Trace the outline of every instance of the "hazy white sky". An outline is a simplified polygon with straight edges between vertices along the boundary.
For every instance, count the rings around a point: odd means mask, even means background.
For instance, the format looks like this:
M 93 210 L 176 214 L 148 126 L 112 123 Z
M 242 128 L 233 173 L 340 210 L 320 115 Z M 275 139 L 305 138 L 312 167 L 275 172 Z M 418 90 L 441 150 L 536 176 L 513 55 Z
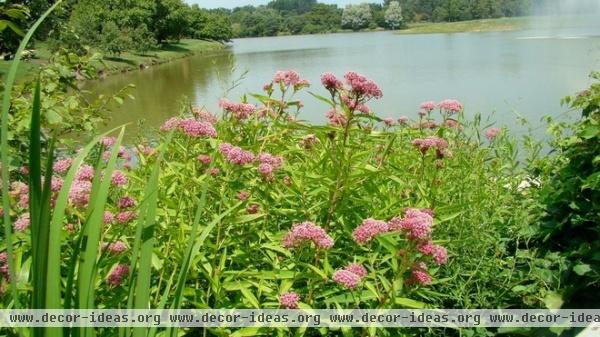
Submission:
M 188 3 L 192 4 L 196 3 L 205 8 L 218 8 L 220 7 L 231 8 L 248 5 L 260 5 L 267 4 L 271 0 L 183 0 Z M 319 2 L 323 3 L 336 4 L 343 6 L 347 4 L 355 3 L 370 2 L 370 3 L 383 2 L 382 0 L 320 0 Z

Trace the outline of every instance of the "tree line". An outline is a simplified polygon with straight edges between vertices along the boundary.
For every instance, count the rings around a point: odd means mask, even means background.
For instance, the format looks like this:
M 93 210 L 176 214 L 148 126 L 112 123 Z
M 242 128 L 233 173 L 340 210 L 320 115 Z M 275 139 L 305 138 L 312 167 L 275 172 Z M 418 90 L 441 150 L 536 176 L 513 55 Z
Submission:
M 226 41 L 234 38 L 335 32 L 344 29 L 358 30 L 365 29 L 399 29 L 411 22 L 429 21 L 438 22 L 529 15 L 533 6 L 552 0 L 386 0 L 382 3 L 365 3 L 343 7 L 321 3 L 316 0 L 274 0 L 266 5 L 240 7 L 232 9 L 205 9 L 197 5 L 190 5 L 181 0 L 66 0 L 64 5 L 45 23 L 36 36 L 38 40 L 47 40 L 52 47 L 83 51 L 88 45 L 116 55 L 126 51 L 145 52 L 168 42 L 186 38 Z M 0 4 L 0 54 L 14 51 L 24 30 L 49 7 L 53 4 L 55 0 L 8 0 Z
M 233 37 L 231 20 L 222 11 L 205 9 L 195 5 L 188 5 L 182 0 L 66 0 L 40 28 L 36 36 L 36 41 L 46 41 L 51 49 L 66 48 L 73 51 L 83 51 L 89 46 L 102 50 L 109 54 L 118 55 L 125 51 L 145 52 L 157 48 L 166 43 L 186 38 L 220 41 L 228 41 Z M 56 0 L 9 0 L 0 4 L 0 54 L 14 52 L 23 32 L 53 4 Z M 4 21 L 11 23 L 2 30 Z M 15 15 L 18 9 L 20 15 Z

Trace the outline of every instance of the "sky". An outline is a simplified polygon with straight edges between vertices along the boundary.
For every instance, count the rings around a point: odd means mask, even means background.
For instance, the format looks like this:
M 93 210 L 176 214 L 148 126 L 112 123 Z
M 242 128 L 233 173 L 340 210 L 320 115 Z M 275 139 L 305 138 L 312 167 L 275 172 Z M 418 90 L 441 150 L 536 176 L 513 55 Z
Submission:
M 190 4 L 198 4 L 202 7 L 207 8 L 218 8 L 220 7 L 231 8 L 248 5 L 260 5 L 267 4 L 271 0 L 183 0 Z M 337 4 L 342 7 L 348 4 L 356 4 L 366 2 L 374 3 L 375 2 L 382 2 L 384 1 L 372 0 L 367 1 L 365 0 L 318 0 L 322 3 Z

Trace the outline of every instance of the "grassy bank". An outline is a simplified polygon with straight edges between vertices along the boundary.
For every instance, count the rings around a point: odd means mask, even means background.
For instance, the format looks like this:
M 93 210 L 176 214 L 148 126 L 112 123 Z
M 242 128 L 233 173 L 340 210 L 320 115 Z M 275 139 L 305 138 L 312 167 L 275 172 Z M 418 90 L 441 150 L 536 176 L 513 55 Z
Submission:
M 421 23 L 410 24 L 408 28 L 399 32 L 401 34 L 422 34 L 445 33 L 472 32 L 483 32 L 510 31 L 521 30 L 527 26 L 528 18 L 522 17 L 517 18 L 508 18 L 490 19 L 474 20 L 457 22 Z
M 166 44 L 162 48 L 150 51 L 144 54 L 140 53 L 127 52 L 122 54 L 117 57 L 105 56 L 104 61 L 104 65 L 99 68 L 107 74 L 132 71 L 145 67 L 163 63 L 193 55 L 207 53 L 223 49 L 224 45 L 220 43 L 202 40 L 184 39 L 177 43 Z M 22 63 L 22 67 L 19 69 L 18 78 L 22 78 L 31 73 L 31 70 L 39 67 L 47 63 L 52 54 L 45 44 L 41 43 L 36 45 L 35 51 L 36 55 L 34 59 Z M 10 65 L 10 61 L 0 61 L 0 77 L 5 76 L 8 71 Z

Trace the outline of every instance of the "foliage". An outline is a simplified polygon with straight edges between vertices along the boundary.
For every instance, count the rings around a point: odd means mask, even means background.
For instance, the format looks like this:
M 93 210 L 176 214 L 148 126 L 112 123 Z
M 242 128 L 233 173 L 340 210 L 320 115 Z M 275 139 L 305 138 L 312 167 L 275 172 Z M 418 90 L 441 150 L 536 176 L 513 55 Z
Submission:
M 368 109 L 368 102 L 383 95 L 375 83 L 355 73 L 347 73 L 345 85 L 329 73 L 322 80 L 331 97 L 314 96 L 331 109 L 327 115 L 332 123 L 323 127 L 294 120 L 302 104 L 293 97 L 309 84 L 293 72 L 279 72 L 263 93 L 250 95 L 259 105 L 222 100 L 223 116 L 219 119 L 200 109 L 187 107 L 180 117 L 168 120 L 156 140 L 142 140 L 132 149 L 120 147 L 120 139 L 104 138 L 98 146 L 91 142 L 76 158 L 70 146 L 54 161 L 29 172 L 54 169 L 52 182 L 63 182 L 49 196 L 58 200 L 53 227 L 61 230 L 63 239 L 50 239 L 53 253 L 52 275 L 64 275 L 62 292 L 48 291 L 57 305 L 123 307 L 141 305 L 183 307 L 281 307 L 279 296 L 292 290 L 300 296 L 300 307 L 329 308 L 358 306 L 367 308 L 434 307 L 482 307 L 511 306 L 520 295 L 504 296 L 525 280 L 539 291 L 530 306 L 538 307 L 547 291 L 531 274 L 513 274 L 514 265 L 524 257 L 515 255 L 514 231 L 531 216 L 522 208 L 524 191 L 518 187 L 525 174 L 515 161 L 514 143 L 502 132 L 481 141 L 477 121 L 472 124 L 462 119 L 462 108 L 457 101 L 442 101 L 437 119 L 433 104 L 424 105 L 426 110 L 416 121 L 381 119 Z M 37 246 L 28 236 L 43 223 L 31 217 L 27 228 L 24 216 L 29 212 L 20 201 L 34 194 L 13 183 L 8 216 L 17 223 L 19 245 L 13 250 L 18 271 L 27 266 Z M 310 221 L 327 233 L 308 237 L 295 225 Z M 19 298 L 26 304 L 34 294 L 26 282 L 18 282 Z M 425 222 L 425 232 L 414 232 L 406 221 L 415 215 Z M 221 328 L 207 333 L 219 335 L 232 332 Z M 99 336 L 115 335 L 113 330 L 98 330 Z M 87 265 L 71 265 L 81 255 Z M 394 335 L 393 331 L 380 330 L 377 335 Z M 305 223 L 310 233 L 323 233 Z M 129 163 L 135 151 L 137 166 Z M 24 177 L 13 168 L 13 178 Z M 91 279 L 96 289 L 85 288 Z M 113 167 L 121 171 L 112 176 Z
M 398 1 L 394 1 L 389 4 L 388 8 L 385 13 L 385 21 L 389 28 L 393 30 L 397 29 L 401 26 L 403 18 L 402 15 L 402 10 L 400 5 Z
M 7 53 L 13 52 L 19 44 L 20 38 L 24 36 L 23 30 L 23 26 L 29 14 L 29 10 L 26 6 L 4 3 L 0 3 L 0 55 Z
M 539 248 L 540 257 L 558 255 L 566 259 L 566 269 L 560 272 L 563 296 L 566 306 L 573 308 L 578 307 L 591 308 L 598 304 L 592 299 L 600 297 L 598 284 L 600 267 L 600 236 L 600 102 L 600 73 L 593 73 L 592 77 L 595 81 L 588 89 L 580 93 L 575 97 L 568 97 L 563 101 L 573 109 L 582 111 L 582 119 L 573 125 L 554 124 L 551 129 L 556 137 L 554 145 L 559 154 L 539 167 L 540 171 L 549 171 L 549 179 L 545 182 L 540 194 L 539 200 L 542 205 L 543 214 L 537 230 L 533 235 Z
M 368 27 L 373 17 L 370 6 L 367 4 L 361 4 L 357 5 L 347 5 L 344 10 L 342 16 L 342 27 L 351 29 L 356 31 L 364 28 Z

